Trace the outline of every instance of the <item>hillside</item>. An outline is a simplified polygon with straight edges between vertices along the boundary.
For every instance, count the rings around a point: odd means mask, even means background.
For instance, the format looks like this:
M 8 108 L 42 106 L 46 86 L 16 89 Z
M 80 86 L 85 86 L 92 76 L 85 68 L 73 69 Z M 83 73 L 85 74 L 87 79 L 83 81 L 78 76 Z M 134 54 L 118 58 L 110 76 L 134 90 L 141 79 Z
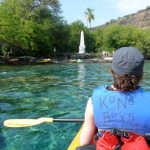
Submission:
M 139 11 L 135 13 L 127 15 L 123 17 L 118 17 L 120 18 L 111 20 L 103 25 L 102 26 L 105 26 L 114 24 L 125 25 L 132 25 L 143 28 L 149 28 L 150 30 L 150 6 L 146 7 L 148 8 Z M 96 28 L 101 27 L 101 26 L 96 26 L 98 27 L 94 27 Z

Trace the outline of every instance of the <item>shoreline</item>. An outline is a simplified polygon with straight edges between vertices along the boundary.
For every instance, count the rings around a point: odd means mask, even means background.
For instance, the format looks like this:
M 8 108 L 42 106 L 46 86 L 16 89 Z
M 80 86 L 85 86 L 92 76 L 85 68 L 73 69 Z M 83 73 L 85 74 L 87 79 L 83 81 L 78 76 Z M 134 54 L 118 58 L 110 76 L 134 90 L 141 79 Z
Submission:
M 54 59 L 53 57 L 53 59 L 47 58 L 38 58 L 27 56 L 26 57 L 10 58 L 12 57 L 6 58 L 1 58 L 0 61 L 0 66 L 7 65 L 11 65 L 9 66 L 16 65 L 40 65 L 44 64 L 42 65 L 51 64 L 63 64 L 80 63 L 110 63 L 112 59 L 107 59 L 109 60 L 102 58 L 87 58 L 81 59 L 77 58 L 73 59 L 69 58 L 71 59 L 58 58 Z
M 57 59 L 43 58 L 37 58 L 31 57 L 27 56 L 29 57 L 21 57 L 21 59 L 17 58 L 7 58 L 2 60 L 1 58 L 0 61 L 0 66 L 13 66 L 30 65 L 39 65 L 56 64 L 65 64 L 82 63 L 111 63 L 112 61 L 112 57 L 103 58 L 105 57 L 99 58 L 93 58 L 79 59 L 75 58 L 77 59 L 59 59 L 61 58 Z M 144 60 L 146 61 L 150 61 L 149 59 Z

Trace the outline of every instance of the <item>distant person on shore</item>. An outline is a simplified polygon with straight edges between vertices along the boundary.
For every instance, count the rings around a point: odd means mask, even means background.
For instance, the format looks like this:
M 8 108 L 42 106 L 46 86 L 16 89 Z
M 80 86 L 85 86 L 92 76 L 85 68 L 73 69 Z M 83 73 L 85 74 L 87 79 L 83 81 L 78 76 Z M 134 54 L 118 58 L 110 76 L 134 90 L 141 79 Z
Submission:
M 100 130 L 106 131 L 110 129 L 119 129 L 124 131 L 130 131 L 138 134 L 143 135 L 150 132 L 150 107 L 149 109 L 150 101 L 150 92 L 146 91 L 141 87 L 140 88 L 139 83 L 143 77 L 144 57 L 140 51 L 136 48 L 130 47 L 122 47 L 114 53 L 111 67 L 111 71 L 113 79 L 113 83 L 112 85 L 97 87 L 94 91 L 92 97 L 88 100 L 85 112 L 85 119 L 80 138 L 80 147 L 76 150 L 92 150 L 96 149 L 94 145 L 89 145 L 97 129 Z

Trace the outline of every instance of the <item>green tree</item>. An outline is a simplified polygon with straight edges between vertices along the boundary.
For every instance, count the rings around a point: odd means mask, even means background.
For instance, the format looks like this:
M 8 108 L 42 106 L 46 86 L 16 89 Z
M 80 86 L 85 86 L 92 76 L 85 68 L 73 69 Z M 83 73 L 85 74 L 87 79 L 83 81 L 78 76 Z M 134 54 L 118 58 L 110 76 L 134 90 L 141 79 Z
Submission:
M 8 45 L 7 48 L 11 48 L 13 51 L 13 55 L 33 55 L 50 56 L 53 50 L 53 48 L 56 42 L 53 40 L 57 39 L 56 35 L 59 36 L 57 35 L 59 34 L 53 35 L 54 31 L 59 26 L 63 25 L 65 23 L 60 15 L 61 12 L 59 0 L 25 0 L 27 1 L 21 0 L 3 0 L 3 1 L 0 6 L 0 37 L 1 49 L 3 46 L 3 44 Z
M 149 53 L 150 49 L 150 31 L 148 28 L 147 30 L 139 28 L 133 26 L 115 25 L 110 25 L 108 26 L 99 28 L 94 31 L 94 35 L 96 42 L 96 48 L 97 52 L 106 51 L 112 52 L 113 51 L 121 47 L 127 46 L 131 46 L 139 48 L 143 53 L 146 57 L 148 57 L 150 52 Z
M 86 17 L 88 24 L 89 22 L 89 26 L 91 29 L 91 23 L 93 19 L 94 21 L 94 14 L 93 13 L 94 9 L 88 8 L 87 8 L 85 12 Z
M 147 29 L 145 30 L 137 28 L 137 29 L 132 32 L 132 38 L 135 40 L 132 40 L 132 43 L 133 45 L 141 50 L 145 56 L 145 57 L 149 57 L 150 55 L 150 30 Z
M 96 52 L 98 53 L 100 53 L 104 50 L 102 49 L 103 43 L 103 33 L 104 35 L 103 30 L 102 28 L 99 28 L 95 31 L 94 31 L 93 35 L 94 34 L 95 42 Z

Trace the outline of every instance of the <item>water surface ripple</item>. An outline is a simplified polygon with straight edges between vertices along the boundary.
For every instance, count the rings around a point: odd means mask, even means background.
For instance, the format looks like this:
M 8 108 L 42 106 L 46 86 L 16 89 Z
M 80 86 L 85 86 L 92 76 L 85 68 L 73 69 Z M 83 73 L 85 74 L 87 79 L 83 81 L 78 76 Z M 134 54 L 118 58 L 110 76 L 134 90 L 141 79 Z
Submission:
M 7 119 L 16 118 L 34 118 L 43 117 L 66 118 L 83 118 L 84 114 L 84 111 L 87 100 L 91 95 L 94 88 L 100 85 L 110 85 L 112 78 L 110 74 L 110 63 L 96 64 L 89 64 L 79 63 L 77 64 L 55 65 L 17 66 L 1 66 L 0 69 L 0 137 L 0 150 L 5 150 L 66 150 L 73 137 L 81 124 L 79 123 L 45 123 L 35 126 L 23 128 L 7 128 L 3 126 L 3 121 Z M 149 61 L 145 65 L 145 76 L 142 82 L 142 84 L 146 90 L 150 90 L 150 70 Z

